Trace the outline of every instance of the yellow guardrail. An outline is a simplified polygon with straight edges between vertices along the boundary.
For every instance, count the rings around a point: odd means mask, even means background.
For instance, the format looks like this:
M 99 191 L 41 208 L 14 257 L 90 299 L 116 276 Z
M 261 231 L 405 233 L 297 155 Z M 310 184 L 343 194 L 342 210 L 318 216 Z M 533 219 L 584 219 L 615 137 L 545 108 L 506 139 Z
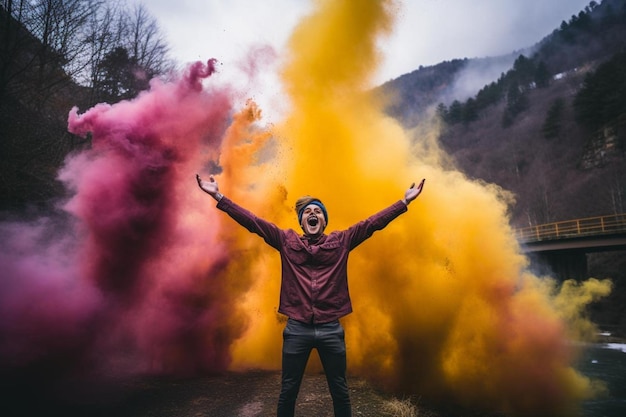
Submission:
M 564 221 L 545 224 L 516 229 L 515 233 L 519 241 L 526 243 L 544 240 L 550 240 L 616 233 L 622 232 L 626 232 L 626 214 L 620 214 L 594 217 Z

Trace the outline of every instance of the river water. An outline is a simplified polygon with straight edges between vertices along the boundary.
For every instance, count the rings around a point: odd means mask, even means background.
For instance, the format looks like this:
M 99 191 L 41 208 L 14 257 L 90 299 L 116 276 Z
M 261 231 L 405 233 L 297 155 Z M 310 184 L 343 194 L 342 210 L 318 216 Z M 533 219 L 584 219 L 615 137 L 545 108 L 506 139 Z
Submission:
M 580 360 L 577 367 L 581 373 L 591 378 L 604 381 L 609 391 L 607 396 L 591 400 L 584 403 L 583 408 L 583 417 L 626 417 L 626 344 L 607 343 L 590 345 L 585 351 Z

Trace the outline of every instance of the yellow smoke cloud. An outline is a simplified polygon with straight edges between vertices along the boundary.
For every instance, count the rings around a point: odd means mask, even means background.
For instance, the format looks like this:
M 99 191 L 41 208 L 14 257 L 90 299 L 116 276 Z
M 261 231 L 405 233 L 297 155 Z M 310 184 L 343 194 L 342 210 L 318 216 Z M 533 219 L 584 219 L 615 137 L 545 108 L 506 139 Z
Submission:
M 390 1 L 317 0 L 315 10 L 299 24 L 291 38 L 282 77 L 291 105 L 286 119 L 269 130 L 260 129 L 261 111 L 251 102 L 234 120 L 222 149 L 220 165 L 225 169 L 218 179 L 225 193 L 256 214 L 286 228 L 299 229 L 292 206 L 300 195 L 309 194 L 322 198 L 329 212 L 329 231 L 345 228 L 402 198 L 409 184 L 427 178 L 424 192 L 403 215 L 352 252 L 349 267 L 349 281 L 355 312 L 343 320 L 347 333 L 349 370 L 397 392 L 405 392 L 436 400 L 454 400 L 466 405 L 515 414 L 526 412 L 557 414 L 571 413 L 579 401 L 593 394 L 596 385 L 571 367 L 576 355 L 567 338 L 594 331 L 582 312 L 588 302 L 609 292 L 610 283 L 596 280 L 580 285 L 566 283 L 560 293 L 552 281 L 531 275 L 508 221 L 507 209 L 513 197 L 496 186 L 470 180 L 444 163 L 446 157 L 436 146 L 437 127 L 410 133 L 382 113 L 383 100 L 367 91 L 381 56 L 376 40 L 390 32 L 398 5 Z M 248 331 L 232 346 L 233 368 L 259 367 L 279 370 L 282 324 L 277 311 L 280 276 L 278 253 L 223 215 L 222 232 L 238 266 L 229 270 L 227 279 L 251 284 L 241 286 L 240 307 L 249 313 Z

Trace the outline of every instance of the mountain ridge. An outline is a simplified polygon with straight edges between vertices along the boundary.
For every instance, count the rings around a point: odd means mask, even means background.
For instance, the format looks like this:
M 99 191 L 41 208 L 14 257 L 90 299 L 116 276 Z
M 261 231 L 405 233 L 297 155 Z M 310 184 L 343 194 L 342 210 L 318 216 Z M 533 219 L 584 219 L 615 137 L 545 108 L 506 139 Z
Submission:
M 592 1 L 589 6 L 531 47 L 496 57 L 451 60 L 416 70 L 383 84 L 378 91 L 392 98 L 385 110 L 407 128 L 430 122 L 435 118 L 444 119 L 443 127 L 439 137 L 441 146 L 456 162 L 458 168 L 470 178 L 496 184 L 516 195 L 516 202 L 511 208 L 511 223 L 518 227 L 571 219 L 623 212 L 626 205 L 626 172 L 622 167 L 624 159 L 624 116 L 593 131 L 578 123 L 574 100 L 596 69 L 626 49 L 626 0 L 605 0 L 599 4 Z M 498 77 L 476 88 L 474 94 L 454 95 L 452 91 L 458 91 L 458 81 L 469 67 L 484 71 L 492 65 L 509 68 Z M 451 117 L 453 109 L 459 111 L 456 120 Z M 582 194 L 593 201 L 579 201 Z M 553 137 L 545 138 L 551 128 Z M 607 185 L 606 178 L 612 178 L 612 183 Z

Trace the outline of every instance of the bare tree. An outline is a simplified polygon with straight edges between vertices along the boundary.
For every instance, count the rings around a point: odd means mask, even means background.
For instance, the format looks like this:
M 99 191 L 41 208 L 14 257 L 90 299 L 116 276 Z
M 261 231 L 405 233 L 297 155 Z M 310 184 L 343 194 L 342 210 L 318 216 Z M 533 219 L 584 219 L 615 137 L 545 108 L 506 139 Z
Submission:
M 49 0 L 27 1 L 4 0 L 2 5 L 6 14 L 2 17 L 6 23 L 3 40 L 2 83 L 1 87 L 31 107 L 40 108 L 63 87 L 72 82 L 73 78 L 84 69 L 84 61 L 79 59 L 85 54 L 86 48 L 82 35 L 83 28 L 93 11 L 102 0 Z
M 113 102 L 134 97 L 139 92 L 148 88 L 150 79 L 169 71 L 172 66 L 167 56 L 168 48 L 156 21 L 142 4 L 128 10 L 121 1 L 114 1 L 101 8 L 90 24 L 87 38 L 90 46 L 90 62 L 88 76 L 84 78 L 91 91 L 90 105 L 102 101 Z
M 148 86 L 148 79 L 159 74 L 167 68 L 166 47 L 155 20 L 139 5 L 132 15 L 123 0 L 0 0 L 0 209 L 9 208 L 13 209 L 33 203 L 42 205 L 62 191 L 54 178 L 54 174 L 68 153 L 77 147 L 88 146 L 88 142 L 75 141 L 66 128 L 67 114 L 72 105 L 89 106 L 105 97 L 110 103 L 131 97 Z
M 614 214 L 620 214 L 625 212 L 626 205 L 624 199 L 625 201 L 625 192 L 626 188 L 623 183 L 624 171 L 620 172 L 616 169 L 612 172 L 611 178 L 607 181 L 607 191 L 609 194 Z
M 105 58 L 121 48 L 126 49 L 129 60 L 118 70 L 133 73 L 134 81 L 124 89 L 127 93 L 123 98 L 147 88 L 150 79 L 169 70 L 172 66 L 167 57 L 168 49 L 157 23 L 143 5 L 138 5 L 129 10 L 125 2 L 117 0 L 0 0 L 0 95 L 7 93 L 34 108 L 40 108 L 72 81 L 90 89 L 88 103 L 92 104 L 102 98 L 103 78 L 115 72 L 115 68 L 103 68 Z M 115 100 L 109 92 L 107 98 Z
M 155 18 L 151 16 L 143 4 L 135 5 L 128 23 L 129 34 L 126 45 L 130 55 L 137 65 L 152 75 L 161 74 L 169 69 L 166 57 L 168 52 L 168 48 Z
M 104 89 L 101 73 L 101 69 L 102 63 L 106 56 L 118 45 L 123 43 L 124 31 L 124 13 L 120 1 L 110 2 L 102 4 L 95 10 L 85 28 L 85 42 L 88 47 L 88 53 L 85 57 L 87 64 L 85 69 L 77 79 L 77 83 L 89 87 L 89 92 L 88 105 L 92 105 L 103 99 L 100 93 Z
M 32 7 L 29 1 L 21 0 L 0 0 L 0 98 L 11 93 L 18 93 L 21 87 L 17 80 L 24 77 L 30 68 L 34 57 L 34 50 L 38 40 L 30 33 L 28 28 L 32 13 Z

